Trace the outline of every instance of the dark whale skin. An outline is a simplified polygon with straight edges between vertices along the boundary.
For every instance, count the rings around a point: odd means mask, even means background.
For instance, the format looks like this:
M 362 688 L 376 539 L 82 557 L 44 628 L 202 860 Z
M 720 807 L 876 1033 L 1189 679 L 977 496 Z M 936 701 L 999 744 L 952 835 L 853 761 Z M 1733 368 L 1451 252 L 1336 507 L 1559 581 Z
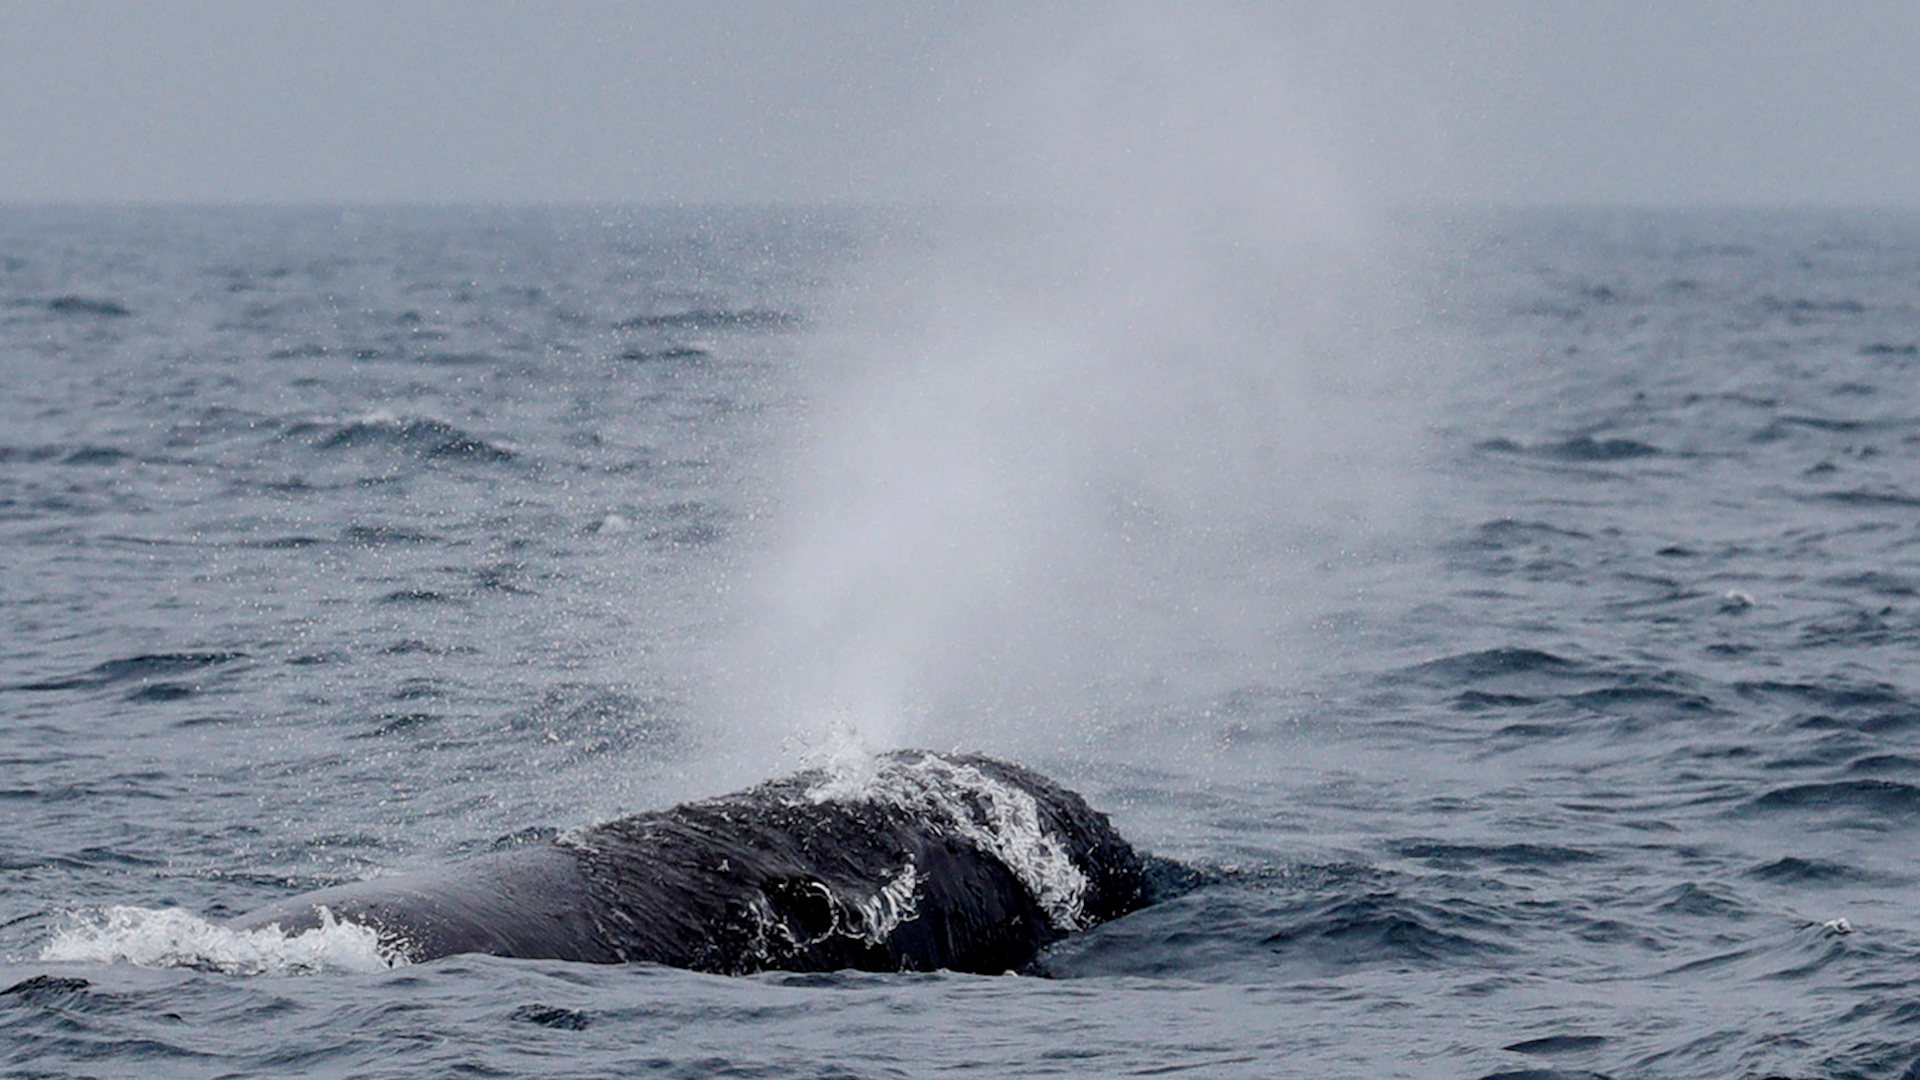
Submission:
M 322 910 L 338 921 L 357 923 L 375 929 L 383 947 L 408 960 L 419 961 L 463 953 L 608 963 L 620 958 L 601 946 L 586 901 L 586 884 L 577 855 L 553 842 L 543 842 L 424 872 L 352 883 L 302 894 L 247 913 L 230 925 L 248 931 L 274 925 L 292 935 L 323 925 Z
M 349 884 L 297 896 L 250 913 L 231 924 L 240 930 L 276 926 L 293 934 L 322 924 L 322 914 L 374 928 L 384 947 L 413 962 L 466 952 L 600 963 L 644 961 L 727 975 L 772 970 L 957 971 L 996 974 L 1025 967 L 1040 948 L 1065 934 L 1146 906 L 1150 890 L 1144 861 L 1081 796 L 1028 769 L 982 756 L 902 751 L 879 756 L 872 776 L 850 793 L 833 791 L 824 772 L 803 772 L 731 794 L 627 818 L 428 872 Z

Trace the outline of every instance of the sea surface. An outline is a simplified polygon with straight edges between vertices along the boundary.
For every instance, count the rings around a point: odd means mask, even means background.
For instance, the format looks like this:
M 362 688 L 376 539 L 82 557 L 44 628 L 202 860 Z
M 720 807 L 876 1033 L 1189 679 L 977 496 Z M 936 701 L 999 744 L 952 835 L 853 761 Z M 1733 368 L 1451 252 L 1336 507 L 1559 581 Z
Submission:
M 0 222 L 0 1076 L 1110 1076 L 1572 1078 L 1920 1077 L 1920 218 L 1860 212 L 1492 211 L 1407 223 L 1390 318 L 1342 322 L 1287 355 L 1376 360 L 1358 398 L 1309 379 L 1267 384 L 1232 424 L 1196 419 L 1206 409 L 1116 407 L 1155 438 L 1102 429 L 1104 369 L 1081 358 L 1043 385 L 1013 375 L 1123 307 L 953 296 L 960 261 L 933 262 L 941 347 L 877 366 L 901 332 L 863 332 L 897 250 L 940 241 L 883 213 L 787 209 L 671 210 L 4 208 Z M 500 844 L 734 787 L 863 742 L 953 746 L 1018 759 L 1077 788 L 1139 846 L 1197 868 L 1202 888 L 1057 943 L 1020 974 L 711 974 L 465 956 L 394 968 L 349 948 L 237 941 L 219 921 L 305 889 L 450 862 Z M 796 605 L 754 601 L 789 574 L 832 590 L 870 570 L 890 603 L 843 603 L 839 616 L 954 610 L 888 654 L 889 630 L 771 662 Z M 956 514 L 938 500 L 975 474 L 910 463 L 993 459 L 998 431 L 1050 431 L 982 475 L 1049 478 L 1014 495 L 1126 489 L 1103 532 L 1056 513 Z M 845 655 L 863 670 L 943 673 L 848 705 L 837 735 L 778 712 L 832 679 L 746 687 Z M 1126 341 L 1180 342 L 1177 388 L 1259 372 L 1262 326 L 1229 333 L 1200 320 Z M 1223 438 L 1262 468 L 1192 475 L 1206 499 L 1180 504 L 1178 474 L 1110 465 Z M 886 506 L 934 504 L 929 535 L 821 494 L 874 479 Z M 831 435 L 909 400 L 928 421 L 842 444 Z M 870 701 L 913 703 L 908 721 L 873 729 Z M 941 542 L 995 559 L 907 559 Z M 1261 426 L 1295 392 L 1299 422 Z

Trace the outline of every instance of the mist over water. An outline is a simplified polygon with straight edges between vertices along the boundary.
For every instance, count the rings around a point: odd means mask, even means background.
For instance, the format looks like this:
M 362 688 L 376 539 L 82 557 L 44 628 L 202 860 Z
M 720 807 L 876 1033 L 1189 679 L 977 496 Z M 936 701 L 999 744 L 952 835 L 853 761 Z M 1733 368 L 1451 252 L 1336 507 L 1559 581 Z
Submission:
M 1196 22 L 1138 10 L 1028 47 L 990 108 L 996 137 L 977 142 L 986 197 L 906 215 L 872 251 L 812 342 L 804 421 L 785 460 L 770 552 L 747 581 L 738 715 L 776 730 L 743 732 L 740 742 L 772 746 L 778 733 L 838 731 L 874 749 L 914 743 L 1037 752 L 1074 747 L 1161 716 L 1170 704 L 1286 678 L 1315 646 L 1305 626 L 1329 599 L 1325 565 L 1359 556 L 1389 530 L 1405 494 L 1400 458 L 1413 436 L 1407 338 L 1389 332 L 1397 317 L 1385 233 L 1354 198 L 1308 124 L 1264 28 L 1233 18 Z

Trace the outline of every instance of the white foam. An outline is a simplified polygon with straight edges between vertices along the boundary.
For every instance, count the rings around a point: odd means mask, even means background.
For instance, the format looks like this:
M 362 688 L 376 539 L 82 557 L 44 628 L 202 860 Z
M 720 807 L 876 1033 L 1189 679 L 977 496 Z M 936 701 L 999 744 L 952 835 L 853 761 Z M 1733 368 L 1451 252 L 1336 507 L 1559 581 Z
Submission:
M 865 900 L 843 901 L 854 915 L 852 929 L 870 944 L 879 945 L 901 924 L 918 918 L 919 874 L 912 862 L 908 862 L 872 898 Z
M 235 974 L 302 973 L 322 971 L 375 972 L 406 964 L 405 956 L 381 945 L 375 930 L 359 924 L 336 920 L 329 910 L 320 908 L 321 925 L 297 934 L 287 934 L 276 925 L 256 930 L 237 930 L 218 925 L 180 909 L 152 909 L 133 906 L 113 906 L 76 917 L 43 948 L 39 959 L 50 962 L 125 963 L 146 967 L 184 967 Z
M 833 891 L 825 882 L 813 881 L 808 884 L 826 903 L 831 924 L 810 936 L 801 932 L 783 918 L 764 894 L 752 898 L 746 910 L 753 920 L 751 954 L 777 964 L 777 958 L 796 947 L 805 948 L 835 936 L 859 939 L 873 946 L 881 946 L 900 924 L 919 918 L 919 875 L 911 860 L 903 865 L 876 893 L 865 897 L 849 897 Z
M 873 774 L 855 791 L 844 776 L 831 775 L 807 794 L 816 801 L 840 799 L 884 800 L 912 811 L 936 816 L 942 825 L 997 857 L 1018 877 L 1058 929 L 1071 931 L 1085 927 L 1084 898 L 1090 883 L 1085 873 L 1074 862 L 1063 843 L 1043 828 L 1037 801 L 1028 792 L 992 779 L 979 769 L 927 754 L 915 762 L 895 761 Z

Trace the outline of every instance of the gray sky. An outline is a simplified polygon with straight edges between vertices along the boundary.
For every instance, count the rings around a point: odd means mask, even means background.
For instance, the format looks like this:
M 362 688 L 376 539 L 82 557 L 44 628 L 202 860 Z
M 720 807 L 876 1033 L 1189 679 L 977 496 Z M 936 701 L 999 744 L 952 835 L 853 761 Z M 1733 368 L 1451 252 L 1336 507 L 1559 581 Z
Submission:
M 1382 202 L 1920 204 L 1920 4 L 1912 0 L 1667 2 L 1161 3 L 1116 19 L 1121 4 L 676 0 L 641 3 L 485 0 L 5 1 L 0 7 L 0 201 L 577 202 L 901 200 L 1017 196 L 1038 160 L 1132 123 L 1148 144 L 1206 166 L 1214 153 L 1315 161 L 1332 182 Z

